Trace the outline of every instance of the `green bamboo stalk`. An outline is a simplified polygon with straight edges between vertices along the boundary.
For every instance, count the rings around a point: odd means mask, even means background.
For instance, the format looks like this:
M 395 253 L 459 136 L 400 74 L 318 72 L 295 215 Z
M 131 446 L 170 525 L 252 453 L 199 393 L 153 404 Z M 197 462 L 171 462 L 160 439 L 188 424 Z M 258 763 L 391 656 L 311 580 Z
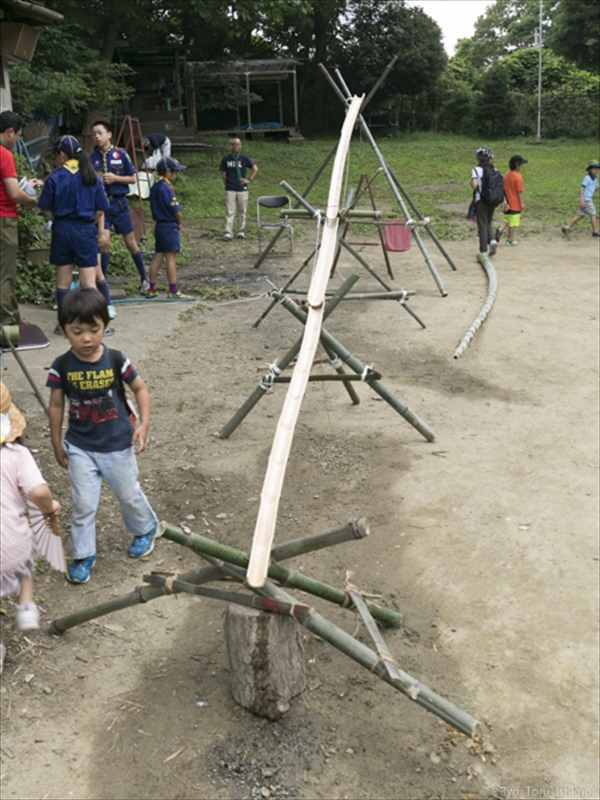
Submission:
M 347 525 L 323 531 L 284 543 L 273 549 L 272 557 L 279 561 L 356 538 L 363 538 L 368 535 L 368 521 L 363 518 L 350 520 Z M 50 630 L 57 635 L 69 629 L 92 619 L 169 594 L 156 586 L 138 586 L 133 592 L 52 621 Z M 185 573 L 177 577 L 179 581 L 199 586 L 199 585 L 223 578 L 223 571 L 217 566 L 210 566 L 201 570 Z
M 428 223 L 424 225 L 425 229 L 433 240 L 436 245 L 451 267 L 455 271 L 458 269 L 431 227 L 432 226 Z M 411 207 L 413 211 L 420 220 L 424 220 L 425 218 L 409 196 L 406 190 L 395 175 L 391 169 L 389 171 L 391 177 L 404 197 Z
M 165 523 L 163 537 L 191 549 L 202 557 L 208 556 L 245 569 L 249 561 L 249 556 L 245 553 L 196 534 L 187 534 L 177 527 Z M 284 585 L 291 586 L 346 608 L 350 602 L 347 594 L 342 590 L 274 564 L 268 568 L 268 574 L 270 578 Z M 380 621 L 392 626 L 397 626 L 401 624 L 402 616 L 397 612 L 372 604 L 369 608 L 374 617 Z
M 476 718 L 463 711 L 400 669 L 398 679 L 392 679 L 378 655 L 337 626 L 330 622 L 312 609 L 297 616 L 298 621 L 309 630 L 332 645 L 415 702 L 468 736 L 474 737 L 479 724 Z M 278 602 L 294 603 L 294 598 L 279 587 L 267 580 L 259 592 Z
M 429 441 L 435 440 L 435 434 L 432 429 L 403 403 L 390 392 L 381 381 L 373 380 L 368 385 Z M 332 350 L 356 373 L 362 375 L 366 367 L 329 334 L 321 329 L 321 339 Z M 281 304 L 299 320 L 304 323 L 307 315 L 287 296 Z
M 220 438 L 227 439 L 264 395 L 269 388 L 265 379 L 255 389 L 248 398 L 219 433 Z M 347 279 L 332 297 L 328 300 L 324 310 L 324 319 L 329 316 L 356 282 L 358 280 L 358 276 L 354 274 Z M 281 360 L 278 366 L 279 371 L 285 369 L 293 360 L 300 350 L 302 341 L 302 336 L 298 340 Z
M 382 219 L 382 213 L 380 210 L 358 209 L 353 209 L 345 212 L 344 215 L 345 218 L 356 218 L 365 220 L 370 219 Z M 296 209 L 289 209 L 280 212 L 280 216 L 292 219 L 312 219 L 315 215 L 307 208 L 300 208 Z
M 308 381 L 311 382 L 340 382 L 344 383 L 361 381 L 361 376 L 354 374 L 345 373 L 341 375 L 335 374 L 318 374 L 309 376 Z M 279 376 L 274 379 L 274 383 L 291 383 L 291 376 Z M 365 382 L 369 382 L 368 376 Z
M 177 593 L 184 593 L 198 595 L 265 611 L 272 611 L 290 616 L 295 616 L 309 609 L 307 605 L 296 605 L 288 603 L 275 603 L 268 598 L 263 598 L 256 595 L 241 594 L 237 592 L 228 592 L 213 588 L 200 586 L 179 580 L 171 580 L 167 577 L 150 573 L 143 576 L 144 582 L 154 587 L 158 587 L 164 590 L 166 594 Z
M 312 251 L 310 255 L 305 260 L 298 269 L 284 285 L 280 291 L 284 291 L 287 290 L 310 262 L 321 245 L 317 245 Z M 253 324 L 253 328 L 257 328 L 262 320 L 263 320 L 278 303 L 278 298 L 277 296 L 257 319 Z M 281 234 L 283 229 L 278 229 L 277 234 Z
M 343 385 L 351 400 L 354 405 L 360 404 L 360 399 L 355 389 L 343 379 L 349 379 L 351 376 L 347 375 L 341 363 L 332 351 L 321 342 L 321 345 L 325 351 L 330 363 L 336 371 L 337 376 L 328 376 L 331 377 L 337 377 L 338 380 L 344 380 Z
M 355 248 L 354 248 L 340 236 L 339 243 L 342 246 L 356 258 L 359 262 L 387 291 L 392 292 L 393 288 L 376 272 Z
M 492 263 L 486 253 L 479 253 L 477 257 L 485 272 L 488 280 L 488 293 L 484 304 L 479 314 L 472 324 L 456 349 L 453 356 L 456 360 L 464 353 L 480 326 L 482 325 L 491 309 L 495 300 L 498 286 L 497 275 Z
M 0 325 L 0 329 L 3 341 L 3 346 L 8 345 L 21 369 L 32 388 L 45 413 L 48 414 L 48 407 L 46 403 L 21 357 L 13 341 L 12 335 L 9 329 L 2 325 Z M 19 331 L 18 326 L 11 326 L 17 328 L 17 342 L 18 344 Z
M 374 643 L 381 660 L 389 676 L 393 680 L 402 680 L 402 676 L 396 662 L 382 637 L 376 624 L 359 592 L 352 589 L 347 590 L 364 623 L 366 628 Z
M 397 301 L 406 297 L 416 295 L 416 291 L 405 291 L 400 291 L 355 293 L 350 293 L 345 296 L 343 300 L 393 300 Z M 274 290 L 270 293 L 278 298 L 283 295 L 288 294 L 292 296 L 299 295 L 303 296 L 308 294 L 308 290 L 304 289 L 289 289 L 283 288 L 279 290 Z M 329 291 L 325 293 L 328 297 L 333 292 Z
M 366 538 L 370 532 L 368 520 L 364 518 L 353 518 L 345 525 L 329 529 L 313 534 L 288 541 L 273 548 L 271 552 L 272 560 L 277 562 L 351 540 Z

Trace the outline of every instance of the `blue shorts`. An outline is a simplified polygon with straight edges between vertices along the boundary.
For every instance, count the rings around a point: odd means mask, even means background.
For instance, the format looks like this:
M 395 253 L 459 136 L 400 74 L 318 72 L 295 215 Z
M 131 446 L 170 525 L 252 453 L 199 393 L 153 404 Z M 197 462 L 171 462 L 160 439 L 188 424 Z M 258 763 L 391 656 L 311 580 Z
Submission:
M 158 222 L 155 226 L 155 253 L 165 253 L 175 251 L 180 252 L 180 236 L 177 223 L 173 222 Z
M 57 219 L 53 221 L 50 254 L 50 263 L 56 266 L 64 266 L 74 264 L 80 268 L 97 267 L 99 250 L 97 238 L 98 230 L 95 222 L 87 222 L 68 219 Z
M 110 207 L 105 213 L 105 229 L 109 230 L 113 227 L 116 234 L 125 235 L 134 231 L 134 229 L 128 202 L 125 197 L 120 197 L 116 198 L 109 198 Z

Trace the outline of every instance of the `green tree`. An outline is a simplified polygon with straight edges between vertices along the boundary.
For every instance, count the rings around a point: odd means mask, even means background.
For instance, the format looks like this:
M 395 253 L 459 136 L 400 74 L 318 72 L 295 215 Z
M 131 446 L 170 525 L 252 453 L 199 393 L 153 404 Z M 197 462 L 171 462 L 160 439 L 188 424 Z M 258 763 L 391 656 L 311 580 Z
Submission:
M 583 2 L 573 2 L 573 0 L 560 0 L 553 19 L 553 23 L 549 35 L 549 44 L 556 53 L 564 56 L 575 63 L 579 68 L 597 74 L 600 67 L 600 0 L 587 0 Z
M 506 55 L 514 50 L 533 46 L 535 39 L 535 32 L 539 25 L 539 0 L 496 0 L 477 20 L 473 37 L 459 40 L 455 53 L 476 69 L 483 69 L 497 62 Z M 551 23 L 552 18 L 557 6 L 558 0 L 543 0 L 543 23 L 545 32 Z

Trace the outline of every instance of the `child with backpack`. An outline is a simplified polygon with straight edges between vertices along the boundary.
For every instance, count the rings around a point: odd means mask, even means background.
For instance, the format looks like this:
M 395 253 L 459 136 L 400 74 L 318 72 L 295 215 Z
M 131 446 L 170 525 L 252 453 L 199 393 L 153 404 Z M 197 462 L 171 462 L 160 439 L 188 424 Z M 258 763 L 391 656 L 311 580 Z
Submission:
M 489 243 L 489 255 L 494 256 L 497 250 L 498 243 L 493 230 L 493 218 L 495 207 L 503 202 L 504 194 L 502 175 L 495 168 L 493 164 L 493 154 L 489 147 L 483 146 L 475 151 L 478 164 L 472 171 L 470 184 L 473 189 L 479 240 L 479 253 L 487 253 Z
M 59 326 L 71 345 L 70 351 L 53 361 L 46 384 L 51 390 L 49 413 L 51 441 L 57 462 L 69 471 L 72 487 L 72 543 L 74 560 L 66 575 L 68 581 L 78 584 L 87 583 L 96 560 L 96 538 L 95 521 L 103 478 L 107 482 L 119 501 L 126 530 L 134 537 L 127 554 L 135 559 L 153 552 L 158 520 L 139 484 L 136 455 L 145 449 L 150 422 L 150 397 L 146 385 L 127 357 L 118 351 L 109 350 L 103 343 L 104 332 L 109 322 L 108 308 L 104 297 L 94 288 L 75 290 L 66 295 L 59 308 Z M 134 429 L 125 395 L 124 382 L 133 390 L 139 411 L 139 424 Z M 66 396 L 68 400 L 68 426 L 64 442 L 61 437 Z

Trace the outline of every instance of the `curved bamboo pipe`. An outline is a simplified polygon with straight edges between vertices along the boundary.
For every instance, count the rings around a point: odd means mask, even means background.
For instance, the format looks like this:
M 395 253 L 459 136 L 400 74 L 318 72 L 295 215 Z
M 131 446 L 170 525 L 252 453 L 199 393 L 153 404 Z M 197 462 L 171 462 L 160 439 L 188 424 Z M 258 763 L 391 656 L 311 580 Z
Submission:
M 263 586 L 266 579 L 282 487 L 296 423 L 320 336 L 324 305 L 325 292 L 338 239 L 340 197 L 347 154 L 352 133 L 359 115 L 363 97 L 353 97 L 348 107 L 333 166 L 321 245 L 309 289 L 308 298 L 309 310 L 301 347 L 275 434 L 261 496 L 261 502 L 255 528 L 247 574 L 247 582 L 252 587 L 259 588 Z

